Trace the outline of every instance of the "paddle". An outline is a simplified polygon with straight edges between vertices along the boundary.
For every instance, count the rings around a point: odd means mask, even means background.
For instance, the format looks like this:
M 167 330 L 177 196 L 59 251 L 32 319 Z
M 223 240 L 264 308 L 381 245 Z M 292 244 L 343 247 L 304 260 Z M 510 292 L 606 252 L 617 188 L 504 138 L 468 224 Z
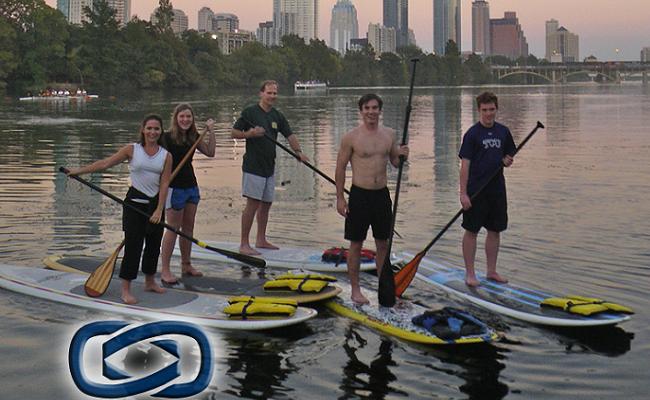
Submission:
M 395 277 L 396 295 L 400 297 L 410 284 L 415 276 L 419 265 L 421 261 L 428 251 L 436 242 L 462 214 L 463 210 L 462 207 L 454 216 L 436 236 L 431 242 L 399 271 L 396 273 Z M 517 154 L 522 147 L 526 144 L 537 131 L 540 128 L 545 129 L 544 125 L 538 120 L 535 127 L 516 148 L 513 156 Z M 503 169 L 503 165 L 495 171 L 471 197 L 470 200 L 474 200 Z
M 84 289 L 87 295 L 91 297 L 98 297 L 104 294 L 109 285 L 113 275 L 117 259 L 121 250 L 125 244 L 125 240 L 122 241 L 116 250 L 99 266 L 92 273 L 84 284 Z M 170 183 L 178 173 L 182 167 L 192 155 L 194 151 L 203 138 L 207 131 L 204 131 L 197 139 L 190 148 L 170 176 Z
M 266 263 L 265 260 L 231 251 L 214 247 L 207 244 L 194 238 L 166 223 L 161 223 L 165 228 L 190 241 L 201 247 L 218 253 L 230 258 L 255 267 L 265 267 Z M 67 175 L 71 178 L 74 179 L 122 205 L 128 207 L 134 211 L 150 219 L 150 217 L 147 213 L 125 202 L 116 196 L 93 184 L 80 177 L 73 175 Z M 69 171 L 64 167 L 60 167 L 59 171 L 67 174 Z
M 400 190 L 404 161 L 404 157 L 400 156 L 393 208 L 392 215 L 390 236 L 388 242 L 388 246 L 386 255 L 384 259 L 379 278 L 378 295 L 379 304 L 384 307 L 390 307 L 394 306 L 396 301 L 395 284 L 390 257 L 392 249 L 393 234 L 396 220 L 396 216 Z M 412 68 L 408 102 L 406 108 L 406 113 L 401 144 L 406 146 L 407 142 L 408 128 L 410 118 L 415 77 L 416 67 L 418 59 L 416 58 L 411 59 L 412 64 Z

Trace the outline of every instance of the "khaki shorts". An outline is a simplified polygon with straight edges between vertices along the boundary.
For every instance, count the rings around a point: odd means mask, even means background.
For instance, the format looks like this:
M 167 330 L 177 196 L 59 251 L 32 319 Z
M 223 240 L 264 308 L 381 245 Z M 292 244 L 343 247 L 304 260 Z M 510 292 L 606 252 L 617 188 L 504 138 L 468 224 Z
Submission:
M 267 178 L 244 172 L 242 178 L 242 196 L 263 202 L 272 203 L 274 199 L 275 185 L 275 179 L 273 175 Z

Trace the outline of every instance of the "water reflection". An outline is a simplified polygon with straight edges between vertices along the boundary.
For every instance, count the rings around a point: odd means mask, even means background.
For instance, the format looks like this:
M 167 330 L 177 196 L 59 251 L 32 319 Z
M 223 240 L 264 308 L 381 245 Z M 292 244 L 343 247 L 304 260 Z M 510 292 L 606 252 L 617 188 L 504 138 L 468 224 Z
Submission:
M 355 327 L 349 326 L 344 334 L 346 339 L 343 348 L 348 358 L 347 362 L 343 367 L 343 375 L 340 387 L 345 394 L 339 397 L 339 399 L 366 397 L 376 399 L 383 399 L 389 394 L 409 395 L 408 394 L 390 386 L 390 383 L 396 381 L 396 377 L 388 368 L 396 365 L 392 358 L 392 353 L 393 345 L 392 341 L 381 339 L 377 355 L 368 365 L 360 361 L 356 353 L 367 346 L 369 342 L 356 332 Z
M 423 357 L 418 357 L 411 360 L 402 360 L 398 363 L 394 358 L 395 342 L 381 337 L 376 356 L 368 363 L 364 363 L 358 354 L 363 352 L 368 353 L 369 342 L 358 333 L 352 325 L 346 330 L 343 348 L 348 358 L 343 368 L 343 375 L 340 387 L 345 393 L 340 399 L 362 397 L 366 398 L 381 399 L 398 395 L 408 396 L 416 393 L 423 394 L 426 399 L 434 395 L 440 396 L 452 382 L 448 379 L 440 380 L 440 376 L 445 377 L 452 375 L 463 382 L 457 388 L 463 393 L 467 394 L 472 399 L 499 399 L 505 397 L 509 391 L 508 386 L 499 380 L 500 373 L 506 366 L 498 360 L 502 358 L 497 348 L 489 344 L 450 346 L 427 346 L 407 343 L 407 347 L 421 349 Z M 399 380 L 393 371 L 403 368 L 405 364 L 429 369 L 436 372 L 429 374 L 417 373 L 422 378 L 412 377 L 415 386 L 412 392 L 406 392 L 397 384 Z M 440 362 L 431 361 L 432 357 Z
M 555 329 L 560 335 L 559 340 L 560 344 L 564 345 L 566 353 L 577 353 L 598 354 L 610 357 L 618 357 L 628 352 L 631 348 L 631 342 L 634 338 L 634 333 L 627 332 L 619 326 L 588 329 Z

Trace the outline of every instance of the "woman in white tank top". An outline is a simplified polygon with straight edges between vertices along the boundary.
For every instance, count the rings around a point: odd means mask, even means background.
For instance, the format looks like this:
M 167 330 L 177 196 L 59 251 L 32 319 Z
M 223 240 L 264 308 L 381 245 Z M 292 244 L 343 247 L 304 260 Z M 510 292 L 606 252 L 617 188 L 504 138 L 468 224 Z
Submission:
M 154 280 L 160 251 L 160 245 L 164 229 L 160 223 L 163 219 L 164 200 L 167 196 L 172 166 L 172 156 L 161 146 L 163 127 L 162 119 L 156 115 L 147 115 L 141 125 L 139 142 L 124 146 L 113 155 L 86 166 L 70 170 L 69 175 L 77 175 L 101 171 L 128 160 L 130 173 L 131 185 L 124 201 L 152 216 L 148 219 L 128 207 L 123 207 L 123 228 L 125 236 L 124 254 L 120 270 L 122 281 L 121 299 L 127 304 L 134 304 L 138 302 L 131 292 L 131 282 L 136 276 L 142 260 L 142 270 L 145 275 L 145 290 L 160 293 L 166 291 Z

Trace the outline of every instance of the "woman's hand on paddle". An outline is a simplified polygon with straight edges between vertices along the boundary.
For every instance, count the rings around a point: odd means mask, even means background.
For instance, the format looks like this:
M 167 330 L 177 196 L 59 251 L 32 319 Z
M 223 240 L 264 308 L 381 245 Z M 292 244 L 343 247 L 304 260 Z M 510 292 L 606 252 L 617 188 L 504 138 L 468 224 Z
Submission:
M 154 224 L 159 224 L 162 218 L 162 214 L 163 210 L 157 208 L 153 213 L 150 218 L 149 221 Z
M 467 210 L 471 208 L 472 206 L 471 200 L 469 196 L 465 193 L 461 193 L 460 196 L 460 200 L 463 210 Z
M 347 217 L 348 213 L 348 205 L 345 199 L 343 198 L 337 198 L 337 210 L 340 215 L 344 217 Z

